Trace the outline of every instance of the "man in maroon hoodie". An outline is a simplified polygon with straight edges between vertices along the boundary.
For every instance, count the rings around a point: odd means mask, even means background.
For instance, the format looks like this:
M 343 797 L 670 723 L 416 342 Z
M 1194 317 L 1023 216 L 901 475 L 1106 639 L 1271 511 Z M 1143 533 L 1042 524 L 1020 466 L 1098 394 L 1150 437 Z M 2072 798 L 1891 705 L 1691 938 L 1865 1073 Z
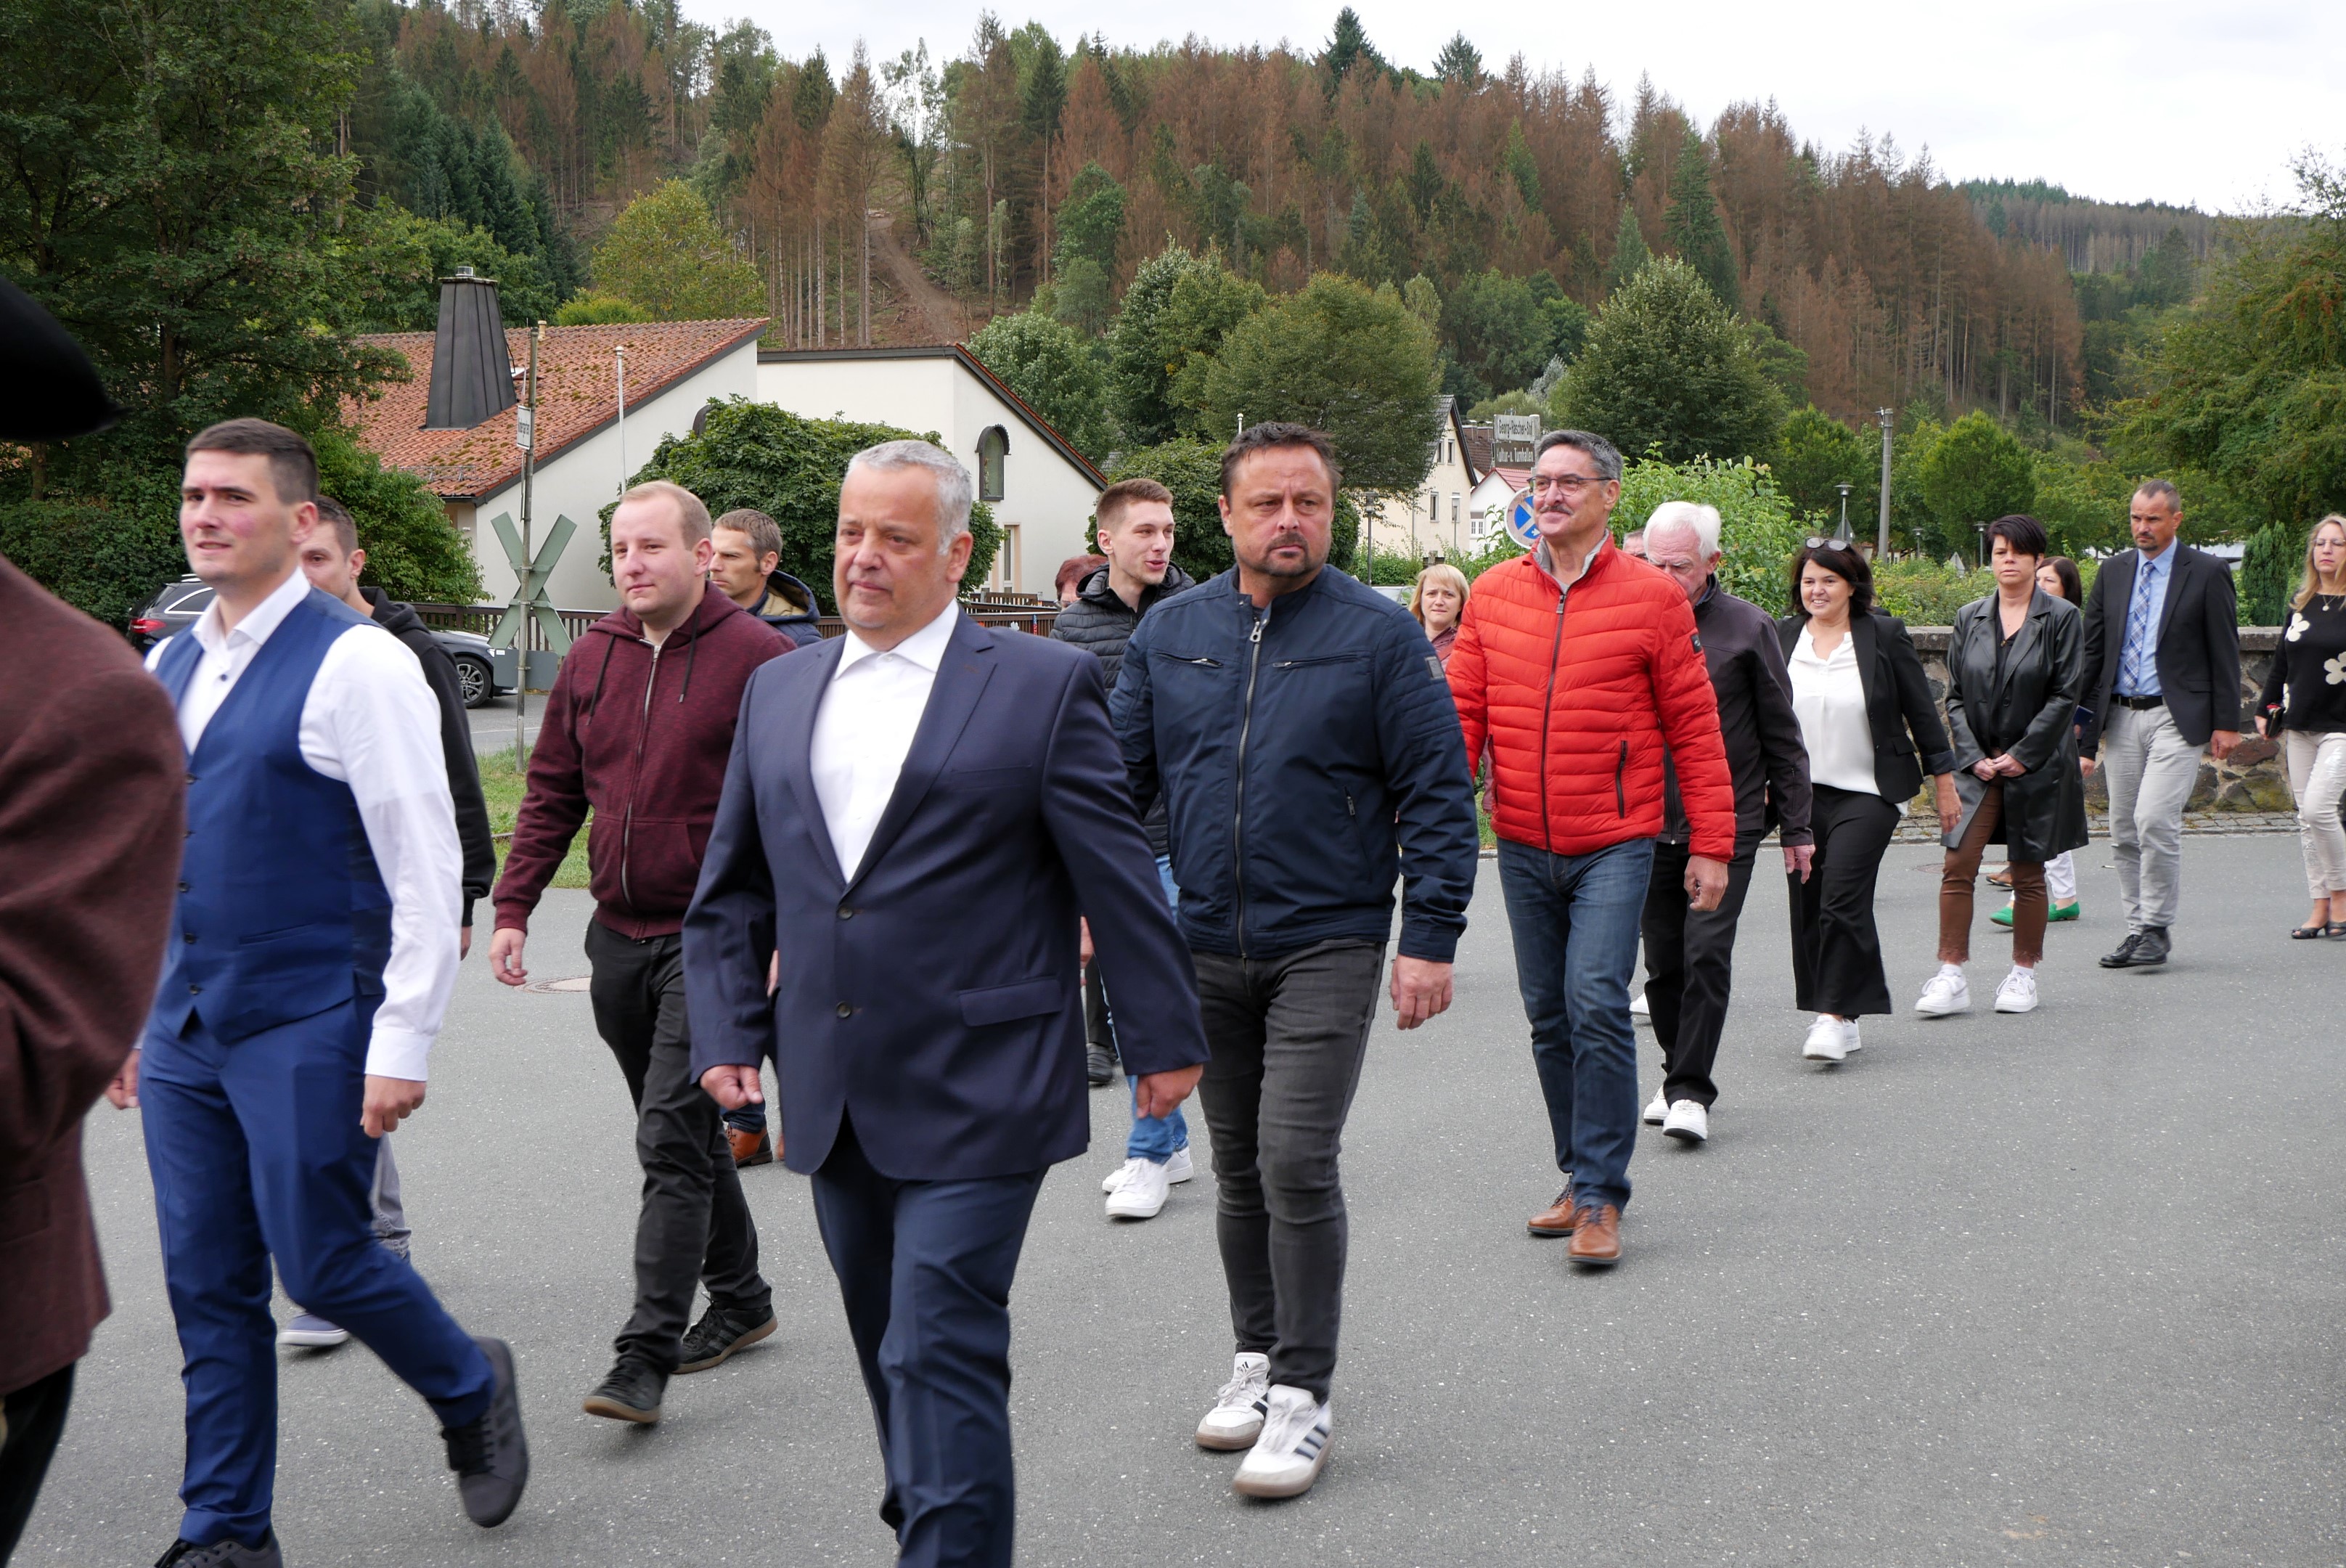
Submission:
M 637 1298 L 611 1372 L 584 1402 L 586 1412 L 647 1425 L 658 1421 L 668 1376 L 711 1368 L 775 1329 L 769 1284 L 759 1275 L 756 1236 L 715 1104 L 692 1079 L 679 934 L 719 798 L 744 688 L 755 667 L 790 650 L 768 626 L 709 586 L 712 521 L 701 501 L 678 485 L 657 481 L 629 489 L 614 513 L 610 532 L 612 574 L 624 607 L 591 626 L 566 655 L 548 702 L 506 864 L 495 891 L 491 970 L 503 983 L 524 985 L 526 921 L 592 807 L 589 860 L 596 910 L 586 940 L 597 1028 L 617 1058 L 638 1112 L 637 1150 L 645 1176 L 636 1247 Z M 709 1295 L 708 1311 L 687 1330 L 697 1279 Z

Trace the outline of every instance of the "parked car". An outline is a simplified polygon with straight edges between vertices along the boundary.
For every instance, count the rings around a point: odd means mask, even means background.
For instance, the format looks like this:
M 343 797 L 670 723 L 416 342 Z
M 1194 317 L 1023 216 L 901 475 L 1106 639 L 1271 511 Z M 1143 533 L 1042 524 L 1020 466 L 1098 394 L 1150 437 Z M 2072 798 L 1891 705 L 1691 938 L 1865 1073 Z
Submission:
M 470 632 L 434 628 L 432 636 L 452 656 L 466 708 L 478 708 L 495 696 L 510 695 L 515 688 L 518 663 L 513 649 L 492 647 L 487 638 Z M 212 602 L 214 590 L 191 575 L 165 585 L 132 619 L 128 628 L 134 646 L 143 652 L 160 641 L 190 628 Z

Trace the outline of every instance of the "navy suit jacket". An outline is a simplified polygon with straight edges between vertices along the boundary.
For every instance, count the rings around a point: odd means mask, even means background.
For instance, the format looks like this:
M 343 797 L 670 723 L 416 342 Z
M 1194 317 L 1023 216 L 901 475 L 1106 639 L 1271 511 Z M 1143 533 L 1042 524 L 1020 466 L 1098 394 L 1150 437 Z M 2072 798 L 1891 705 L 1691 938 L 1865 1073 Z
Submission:
M 751 675 L 697 892 L 684 922 L 683 949 L 695 1079 L 715 1065 L 775 1060 L 788 1166 L 811 1174 L 828 1158 L 845 1115 L 872 1166 L 896 1180 L 971 1179 L 1033 1171 L 1085 1151 L 1090 1125 L 1079 977 L 1078 914 L 1088 917 L 1127 1069 L 1136 1077 L 1207 1060 L 1192 962 L 1168 909 L 1109 722 L 1096 659 L 1046 636 L 988 630 L 964 615 L 957 620 L 894 791 L 853 879 L 842 876 L 813 783 L 809 755 L 817 712 L 844 646 L 834 638 L 769 662 Z M 766 994 L 768 956 L 780 949 L 780 986 Z

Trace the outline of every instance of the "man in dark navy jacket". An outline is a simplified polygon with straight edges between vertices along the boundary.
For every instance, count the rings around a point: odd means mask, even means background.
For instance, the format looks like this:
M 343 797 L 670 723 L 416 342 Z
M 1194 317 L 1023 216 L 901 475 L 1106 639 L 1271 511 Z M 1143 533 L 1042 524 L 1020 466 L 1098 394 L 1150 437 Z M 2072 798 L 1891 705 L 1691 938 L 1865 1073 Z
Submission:
M 1051 638 L 987 631 L 954 604 L 971 554 L 969 474 L 951 454 L 909 440 L 859 453 L 842 486 L 833 584 L 848 634 L 764 665 L 750 679 L 683 946 L 696 1076 L 727 1109 L 760 1100 L 759 1063 L 775 1058 L 788 1166 L 813 1177 L 813 1200 L 880 1429 L 887 1483 L 881 1508 L 907 1564 L 1008 1564 L 1015 1539 L 1008 1404 L 1008 1293 L 1034 1201 L 1048 1166 L 1084 1152 L 1089 1124 L 1077 963 L 1079 915 L 1089 918 L 1098 963 L 1127 1013 L 1121 1041 L 1144 1115 L 1165 1115 L 1190 1093 L 1207 1054 L 1193 977 L 1123 777 L 1096 659 Z M 769 996 L 768 962 L 779 952 L 779 982 Z
M 1127 641 L 1112 708 L 1137 804 L 1166 800 L 1181 929 L 1194 955 L 1213 1060 L 1201 1087 L 1218 1185 L 1218 1237 L 1231 1302 L 1236 1354 L 1231 1376 L 1195 1432 L 1200 1447 L 1248 1452 L 1232 1484 L 1246 1496 L 1297 1496 L 1315 1482 L 1326 1458 L 1348 1222 L 1337 1166 L 1341 1131 L 1359 1078 L 1393 924 L 1394 882 L 1407 878 L 1390 992 L 1399 1028 L 1412 1029 L 1450 1006 L 1454 953 L 1478 867 L 1475 818 L 1452 691 L 1421 627 L 1399 605 L 1327 565 L 1340 474 L 1327 437 L 1299 424 L 1268 422 L 1242 432 L 1223 454 L 1220 509 L 1237 566 L 1150 609 Z

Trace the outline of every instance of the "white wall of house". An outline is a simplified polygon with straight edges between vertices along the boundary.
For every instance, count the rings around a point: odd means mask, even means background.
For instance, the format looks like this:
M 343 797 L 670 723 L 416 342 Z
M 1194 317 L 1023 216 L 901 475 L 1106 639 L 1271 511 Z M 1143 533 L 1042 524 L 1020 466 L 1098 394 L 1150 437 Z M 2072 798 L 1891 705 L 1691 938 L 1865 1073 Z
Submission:
M 756 398 L 803 417 L 882 423 L 916 432 L 933 432 L 978 477 L 978 441 L 987 428 L 999 426 L 1008 439 L 1001 499 L 989 504 L 1005 539 L 988 585 L 1047 596 L 1059 562 L 1085 551 L 1084 538 L 1098 490 L 1087 473 L 1063 456 L 989 386 L 949 354 L 873 358 L 789 357 L 758 363 Z
M 1378 548 L 1422 555 L 1437 551 L 1449 559 L 1477 549 L 1471 527 L 1469 498 L 1474 487 L 1454 423 L 1445 421 L 1441 437 L 1434 444 L 1433 467 L 1414 492 L 1403 496 L 1387 498 L 1371 513 L 1372 536 Z
M 697 413 L 709 400 L 758 394 L 756 343 L 754 338 L 638 405 L 631 401 L 625 418 L 623 466 L 621 430 L 609 423 L 540 464 L 533 484 L 533 549 L 543 542 L 556 518 L 566 514 L 577 526 L 549 579 L 548 595 L 558 608 L 614 609 L 618 602 L 610 579 L 597 564 L 603 553 L 599 512 L 622 492 L 624 476 L 638 472 L 661 439 L 688 433 Z M 452 521 L 467 535 L 481 570 L 485 602 L 509 602 L 517 580 L 491 522 L 500 512 L 509 514 L 517 533 L 521 524 L 522 486 L 519 479 L 468 506 L 459 503 L 449 507 Z

